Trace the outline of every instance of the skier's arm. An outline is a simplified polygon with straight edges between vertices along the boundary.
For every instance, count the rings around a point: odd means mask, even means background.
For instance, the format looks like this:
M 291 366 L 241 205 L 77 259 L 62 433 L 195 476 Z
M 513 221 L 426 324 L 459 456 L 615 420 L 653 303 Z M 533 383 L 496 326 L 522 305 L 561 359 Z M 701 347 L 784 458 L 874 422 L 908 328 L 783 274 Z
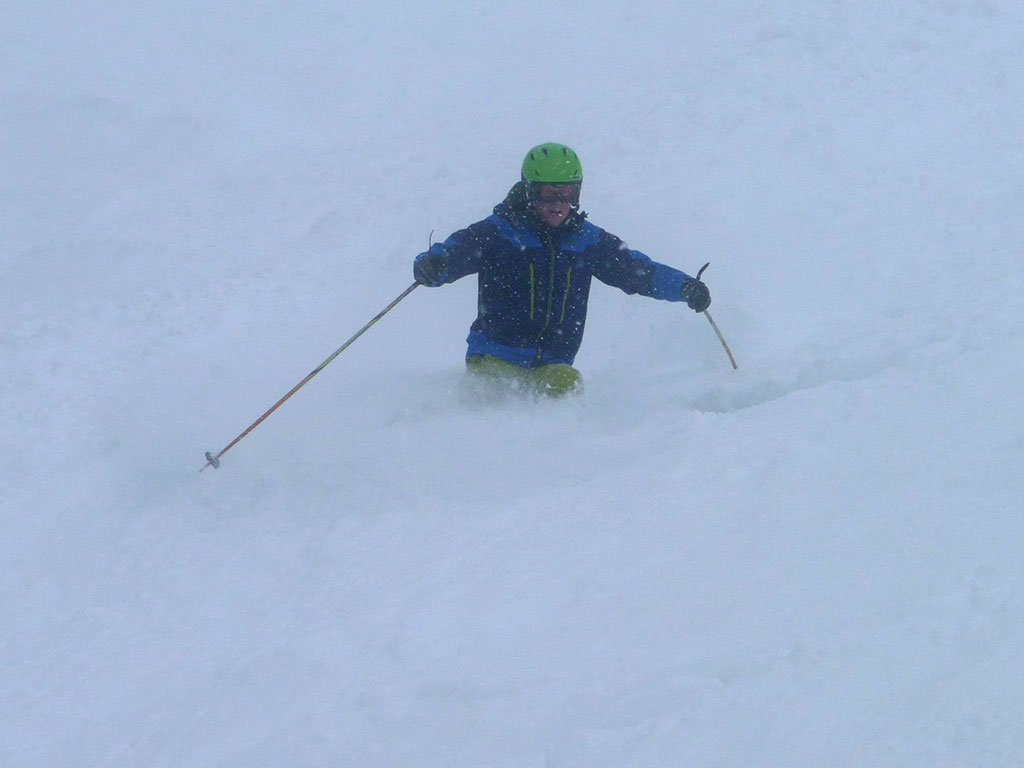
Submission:
M 598 239 L 595 250 L 597 257 L 593 272 L 596 278 L 629 294 L 637 294 L 667 301 L 684 301 L 683 285 L 693 278 L 682 271 L 654 261 L 641 252 L 629 249 L 618 237 L 602 231 Z
M 467 275 L 478 272 L 483 254 L 490 248 L 494 233 L 494 226 L 485 220 L 454 233 L 443 242 L 433 244 L 429 250 L 418 255 L 414 262 L 414 276 L 419 283 L 430 287 L 434 287 L 453 282 Z

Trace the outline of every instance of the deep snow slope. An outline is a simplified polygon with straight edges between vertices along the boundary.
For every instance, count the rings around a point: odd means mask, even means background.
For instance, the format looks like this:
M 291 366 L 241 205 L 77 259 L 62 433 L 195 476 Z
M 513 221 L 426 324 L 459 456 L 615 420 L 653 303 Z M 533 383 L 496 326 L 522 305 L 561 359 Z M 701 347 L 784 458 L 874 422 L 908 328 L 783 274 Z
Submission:
M 1024 94 L 1024 10 L 1011 1 L 652 4 L 643 13 L 612 3 L 220 3 L 8 3 L 0 11 L 0 211 L 0 766 L 1019 766 L 1024 749 L 1023 419 L 1020 412 Z M 416 291 L 209 471 L 199 467 L 411 283 L 411 258 L 430 241 L 485 215 L 505 193 L 528 146 L 551 139 L 574 145 L 585 165 L 584 205 L 593 220 L 655 258 L 692 272 L 708 260 L 713 312 L 741 364 L 733 372 L 708 323 L 682 307 L 627 296 L 596 283 L 581 356 L 587 393 L 573 402 L 464 407 L 458 398 L 465 333 L 476 306 L 473 281 Z

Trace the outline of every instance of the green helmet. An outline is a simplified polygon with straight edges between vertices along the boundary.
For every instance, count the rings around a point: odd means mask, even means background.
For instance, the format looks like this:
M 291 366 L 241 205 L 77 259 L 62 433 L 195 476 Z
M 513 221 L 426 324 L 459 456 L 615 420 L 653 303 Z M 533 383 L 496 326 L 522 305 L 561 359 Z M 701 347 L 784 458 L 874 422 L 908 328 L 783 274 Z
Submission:
M 576 153 L 569 147 L 556 143 L 546 143 L 534 147 L 527 153 L 522 165 L 522 179 L 528 182 L 551 183 L 581 183 L 583 179 L 582 166 Z

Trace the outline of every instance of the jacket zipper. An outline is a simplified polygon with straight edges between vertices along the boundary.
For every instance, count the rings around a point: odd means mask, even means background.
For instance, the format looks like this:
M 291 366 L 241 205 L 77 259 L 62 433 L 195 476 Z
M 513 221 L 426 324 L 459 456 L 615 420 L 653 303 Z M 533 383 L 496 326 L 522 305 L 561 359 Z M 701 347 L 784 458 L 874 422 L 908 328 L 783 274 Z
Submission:
M 548 291 L 546 312 L 544 332 L 550 324 L 554 294 L 554 284 L 556 261 L 558 251 L 553 241 L 549 245 L 550 258 Z
M 538 346 L 536 358 L 536 362 L 540 363 L 542 359 L 543 353 L 540 345 L 540 341 L 550 324 L 554 297 L 554 282 L 556 262 L 558 252 L 558 248 L 553 240 L 549 240 L 547 244 L 550 256 L 550 260 L 548 280 L 547 304 L 544 327 L 542 329 L 537 338 Z
M 529 317 L 531 321 L 534 319 L 535 307 L 535 268 L 533 263 L 530 263 L 529 267 L 530 283 L 530 308 Z
M 572 270 L 572 266 L 570 266 L 567 274 L 566 287 L 563 299 L 559 324 L 560 326 L 564 323 L 568 296 L 570 291 Z

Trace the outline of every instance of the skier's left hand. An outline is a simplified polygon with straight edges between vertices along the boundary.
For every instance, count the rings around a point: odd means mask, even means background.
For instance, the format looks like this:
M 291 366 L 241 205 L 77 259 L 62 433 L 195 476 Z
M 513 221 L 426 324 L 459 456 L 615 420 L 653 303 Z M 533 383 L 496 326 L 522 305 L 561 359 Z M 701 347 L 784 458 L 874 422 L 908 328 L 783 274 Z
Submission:
M 709 291 L 705 283 L 698 279 L 689 277 L 682 283 L 681 296 L 686 302 L 689 308 L 699 313 L 705 311 L 711 303 Z

